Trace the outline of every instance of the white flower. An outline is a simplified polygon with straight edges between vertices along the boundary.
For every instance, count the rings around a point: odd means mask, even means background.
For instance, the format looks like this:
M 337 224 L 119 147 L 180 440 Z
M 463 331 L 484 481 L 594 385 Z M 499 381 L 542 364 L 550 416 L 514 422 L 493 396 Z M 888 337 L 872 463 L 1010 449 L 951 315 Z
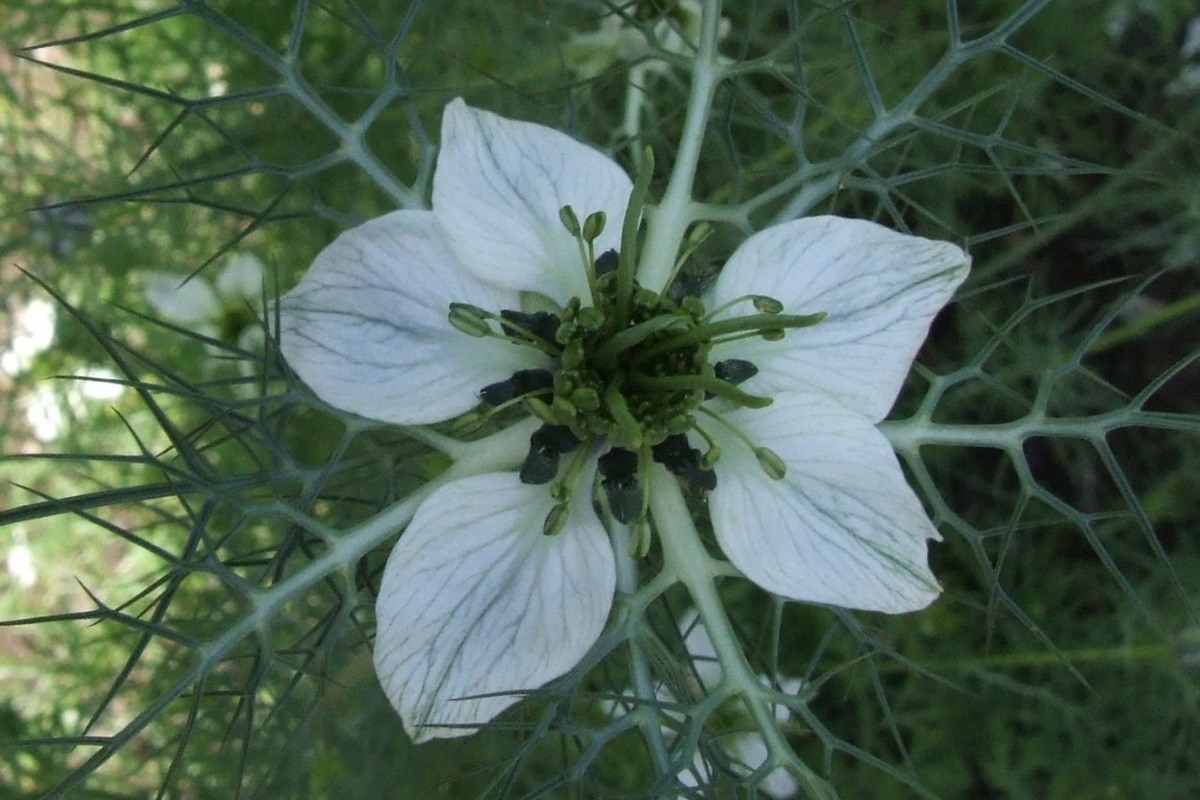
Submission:
M 124 393 L 126 385 L 115 372 L 105 366 L 85 366 L 63 380 L 45 381 L 41 382 L 26 401 L 25 416 L 33 436 L 43 442 L 53 441 L 64 435 L 73 422 L 87 417 L 95 410 L 89 406 L 94 402 L 110 402 L 116 400 Z
M 56 307 L 51 301 L 41 298 L 32 298 L 23 306 L 16 308 L 12 314 L 12 328 L 9 345 L 0 354 L 0 370 L 11 376 L 16 376 L 26 371 L 31 367 L 36 356 L 50 347 L 55 333 Z
M 758 233 L 738 248 L 705 298 L 676 303 L 634 286 L 632 248 L 615 257 L 632 183 L 613 161 L 559 132 L 469 108 L 459 99 L 446 107 L 431 211 L 397 211 L 344 233 L 319 255 L 301 283 L 281 301 L 281 347 L 293 369 L 325 402 L 368 418 L 409 426 L 449 420 L 488 402 L 501 423 L 520 410 L 533 411 L 543 424 L 519 453 L 478 452 L 489 463 L 510 465 L 441 485 L 422 504 L 392 552 L 379 589 L 375 665 L 386 691 L 415 740 L 467 734 L 535 688 L 569 670 L 595 642 L 607 619 L 614 589 L 614 556 L 592 497 L 647 536 L 646 496 L 668 470 L 706 493 L 718 541 L 732 563 L 760 587 L 795 600 L 890 612 L 920 609 L 939 593 L 926 562 L 926 540 L 938 537 L 876 424 L 888 413 L 931 321 L 966 275 L 968 257 L 954 245 L 899 234 L 872 223 L 825 217 L 798 220 Z
M 68 420 L 60 396 L 49 383 L 44 382 L 39 384 L 26 401 L 25 416 L 31 432 L 36 439 L 43 442 L 50 442 L 60 437 L 67 430 Z
M 12 544 L 6 556 L 6 565 L 8 573 L 16 585 L 23 589 L 31 589 L 37 581 L 38 575 L 35 558 L 23 531 L 17 530 Z
M 262 304 L 264 265 L 255 255 L 242 253 L 231 256 L 212 281 L 202 275 L 189 276 L 171 273 L 146 273 L 141 276 L 147 301 L 164 318 L 206 336 L 219 339 L 231 332 L 241 345 L 241 336 L 258 336 L 262 331 L 253 321 Z

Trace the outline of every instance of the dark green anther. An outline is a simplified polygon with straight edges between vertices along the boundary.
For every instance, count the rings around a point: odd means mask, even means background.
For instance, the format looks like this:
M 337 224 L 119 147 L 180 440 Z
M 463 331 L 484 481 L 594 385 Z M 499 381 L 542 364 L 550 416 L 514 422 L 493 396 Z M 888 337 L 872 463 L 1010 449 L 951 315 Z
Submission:
M 546 424 L 537 429 L 530 437 L 530 448 L 519 474 L 522 483 L 533 485 L 540 485 L 550 482 L 557 474 L 560 454 L 571 452 L 578 448 L 580 442 L 566 426 Z
M 556 334 L 561 324 L 560 318 L 546 311 L 538 311 L 530 313 L 511 310 L 503 310 L 499 313 L 502 319 L 501 328 L 507 335 L 522 338 L 533 338 L 551 345 L 556 344 Z
M 632 522 L 642 513 L 643 496 L 637 475 L 638 465 L 638 457 L 634 452 L 620 448 L 614 448 L 598 459 L 598 470 L 602 477 L 601 485 L 604 490 L 609 507 L 616 519 L 625 524 Z
M 758 373 L 758 368 L 751 361 L 740 359 L 725 359 L 713 365 L 715 377 L 734 385 L 741 383 Z
M 599 278 L 615 273 L 619 265 L 619 258 L 616 250 L 608 250 L 603 253 L 596 259 L 595 268 L 597 278 Z
M 653 459 L 662 464 L 673 474 L 687 480 L 703 490 L 710 491 L 716 488 L 716 473 L 710 468 L 704 466 L 700 451 L 691 447 L 686 435 L 678 434 L 669 437 L 652 448 Z
M 496 406 L 529 394 L 540 393 L 548 393 L 553 387 L 553 376 L 550 370 L 539 369 L 535 370 L 520 370 L 507 380 L 491 384 L 480 390 L 480 396 L 486 404 Z

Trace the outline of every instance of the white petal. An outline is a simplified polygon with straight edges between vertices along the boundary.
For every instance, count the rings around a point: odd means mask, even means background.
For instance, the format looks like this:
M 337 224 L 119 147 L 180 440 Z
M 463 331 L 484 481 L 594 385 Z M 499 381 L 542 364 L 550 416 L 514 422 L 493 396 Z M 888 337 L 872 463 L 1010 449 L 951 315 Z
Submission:
M 476 406 L 480 387 L 509 378 L 515 370 L 546 365 L 549 361 L 538 352 L 489 338 L 475 339 L 455 329 L 447 320 L 450 302 L 466 302 L 494 311 L 520 308 L 517 295 L 485 286 L 460 267 L 447 248 L 438 225 L 430 211 L 397 211 L 346 232 L 320 253 L 298 286 L 281 299 L 281 348 L 290 365 L 320 398 L 337 407 L 376 420 L 400 424 L 421 424 L 449 419 Z
M 190 326 L 220 318 L 221 306 L 213 287 L 207 279 L 200 275 L 190 277 L 166 273 L 147 273 L 141 277 L 147 300 L 153 309 L 165 319 L 179 325 Z
M 596 254 L 619 247 L 622 220 L 632 186 L 628 177 L 610 158 L 554 129 L 531 123 L 510 120 L 466 105 L 461 99 L 449 103 L 444 111 L 441 149 L 434 178 L 433 207 L 460 262 L 485 280 L 516 290 L 538 291 L 561 304 L 573 296 L 587 299 L 587 283 L 578 244 L 561 224 L 559 210 L 570 204 L 581 222 L 591 213 L 602 210 L 607 216 L 607 226 L 596 242 Z
M 747 446 L 719 425 L 710 427 L 723 449 L 716 467 L 718 484 L 709 497 L 713 526 L 722 549 L 734 565 L 760 587 L 791 599 L 858 609 L 897 613 L 924 608 L 938 595 L 939 588 L 927 565 L 926 540 L 940 538 L 905 478 L 890 444 L 867 420 L 821 394 L 782 396 L 764 410 L 735 410 L 724 417 L 758 444 L 771 448 L 788 467 L 782 480 L 768 478 Z
M 789 331 L 781 343 L 749 338 L 714 348 L 713 360 L 737 357 L 752 361 L 761 371 L 744 385 L 748 391 L 774 395 L 783 391 L 822 390 L 878 422 L 888 413 L 932 321 L 967 275 L 970 257 L 954 244 L 901 234 L 871 222 L 830 217 L 811 217 L 772 227 L 751 237 L 730 258 L 712 289 L 712 308 L 746 294 L 766 294 L 784 303 L 786 314 L 828 313 L 827 319 L 813 327 Z M 746 303 L 721 316 L 751 313 Z
M 249 253 L 239 253 L 230 257 L 225 265 L 217 274 L 215 281 L 216 291 L 226 302 L 240 306 L 249 301 L 256 312 L 262 295 L 265 272 L 264 266 L 258 257 Z
M 373 660 L 382 685 L 414 741 L 466 735 L 521 699 L 523 693 L 563 674 L 578 662 L 600 635 L 611 606 L 615 584 L 614 558 L 606 533 L 591 508 L 587 492 L 579 492 L 565 528 L 553 536 L 544 536 L 541 527 L 553 504 L 546 486 L 524 486 L 512 472 L 469 477 L 436 490 L 422 505 L 389 557 L 377 604 L 378 627 Z

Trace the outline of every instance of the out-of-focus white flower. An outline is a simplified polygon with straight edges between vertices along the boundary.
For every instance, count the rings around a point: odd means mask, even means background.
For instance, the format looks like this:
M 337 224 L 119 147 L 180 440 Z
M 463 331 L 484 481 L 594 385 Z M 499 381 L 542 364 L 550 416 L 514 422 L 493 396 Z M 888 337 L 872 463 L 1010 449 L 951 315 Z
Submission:
M 1179 54 L 1182 59 L 1187 60 L 1200 57 L 1200 15 L 1191 19 L 1186 25 L 1184 40 L 1180 48 Z
M 73 410 L 82 408 L 81 401 L 112 401 L 121 396 L 126 388 L 120 377 L 111 369 L 101 366 L 88 366 L 76 372 L 70 389 L 67 396 Z
M 684 636 L 685 647 L 692 660 L 696 675 L 707 689 L 717 686 L 723 676 L 714 646 L 705 628 L 699 621 L 695 611 L 689 611 L 680 620 L 680 629 Z M 760 768 L 769 758 L 768 748 L 760 733 L 750 730 L 752 723 L 747 719 L 746 729 L 721 740 L 722 746 L 733 761 L 733 768 L 747 774 Z M 794 777 L 783 768 L 776 768 L 759 782 L 758 787 L 768 797 L 782 800 L 796 796 L 800 788 Z M 709 770 L 698 752 L 693 769 L 680 773 L 679 780 L 684 786 L 695 787 L 699 785 L 699 778 L 709 778 Z M 778 676 L 775 684 L 786 693 L 796 695 L 806 684 L 802 679 L 788 676 Z M 790 720 L 791 712 L 788 707 L 780 705 L 774 708 L 776 721 L 783 724 Z M 765 674 L 759 678 L 764 686 L 771 686 L 771 680 Z
M 694 610 L 689 610 L 678 621 L 692 672 L 705 692 L 721 684 L 722 672 L 713 643 Z M 728 757 L 731 769 L 746 776 L 758 769 L 769 759 L 769 752 L 763 737 L 752 729 L 753 724 L 747 717 L 739 732 L 720 739 L 721 748 Z M 775 800 L 785 800 L 797 795 L 799 786 L 794 777 L 783 768 L 776 768 L 759 781 L 757 787 L 764 795 Z M 701 752 L 697 751 L 691 767 L 680 771 L 677 777 L 682 787 L 697 788 L 713 779 L 712 773 Z M 600 705 L 606 716 L 617 717 L 640 702 L 631 691 L 624 691 L 620 700 L 606 700 Z M 662 715 L 676 723 L 683 722 L 684 713 L 667 709 L 678 705 L 678 700 L 664 687 L 656 687 L 654 701 L 664 707 Z M 778 675 L 776 684 L 784 693 L 796 695 L 806 686 L 803 679 Z M 791 711 L 787 706 L 774 706 L 775 720 L 781 724 L 790 721 Z M 663 726 L 663 736 L 669 740 L 673 731 L 667 726 Z M 764 686 L 771 686 L 771 680 L 763 674 L 759 679 Z
M 11 340 L 5 350 L 0 353 L 0 369 L 11 376 L 16 376 L 28 370 L 38 354 L 48 349 L 53 341 L 55 332 L 56 310 L 54 303 L 42 298 L 32 298 L 24 305 L 15 309 L 12 318 Z
M 94 411 L 90 404 L 116 400 L 127 388 L 118 375 L 109 368 L 101 366 L 88 366 L 77 371 L 74 375 L 64 379 L 43 381 L 37 387 L 27 401 L 25 412 L 26 420 L 34 437 L 43 442 L 53 441 L 61 437 L 73 421 L 85 418 Z
M 28 397 L 25 412 L 26 420 L 34 437 L 43 442 L 53 441 L 58 438 L 65 432 L 67 425 L 67 417 L 62 405 L 61 398 L 50 383 L 44 381 Z
M 1200 91 L 1200 64 L 1189 64 L 1184 66 L 1174 80 L 1166 86 L 1165 93 L 1169 96 L 1187 95 Z
M 148 303 L 165 319 L 202 335 L 236 347 L 241 351 L 255 357 L 265 350 L 266 336 L 260 317 L 262 313 L 265 267 L 255 255 L 243 253 L 232 256 L 211 281 L 200 274 L 187 279 L 182 275 L 159 273 L 143 274 L 143 283 Z M 227 347 L 209 343 L 205 348 L 210 357 L 207 366 L 212 369 L 223 363 L 236 362 L 237 369 L 245 377 L 255 377 L 260 371 L 260 361 L 254 357 L 244 357 Z M 247 384 L 236 389 L 245 394 L 252 394 L 253 387 Z
M 614 12 L 602 18 L 596 30 L 576 35 L 564 46 L 564 59 L 567 66 L 579 77 L 586 80 L 597 76 L 613 64 L 647 58 L 663 52 L 679 55 L 687 55 L 696 51 L 701 29 L 702 11 L 699 0 L 678 0 L 669 10 L 641 26 L 637 25 L 626 15 Z M 664 72 L 669 69 L 668 63 L 660 60 L 650 60 L 645 66 L 652 71 Z M 719 25 L 719 36 L 722 40 L 730 30 L 730 20 L 722 18 Z M 628 13 L 636 14 L 636 7 Z
M 29 546 L 23 531 L 17 530 L 14 535 L 13 543 L 7 554 L 6 561 L 7 571 L 14 582 L 23 589 L 33 588 L 38 576 L 32 550 Z
M 233 255 L 217 273 L 213 282 L 202 275 L 187 276 L 173 273 L 148 273 L 141 276 L 146 297 L 151 307 L 169 321 L 213 338 L 219 338 L 231 332 L 235 339 L 247 323 L 236 326 L 239 330 L 229 331 L 229 320 L 243 320 L 257 314 L 261 304 L 265 270 L 261 261 L 251 253 Z

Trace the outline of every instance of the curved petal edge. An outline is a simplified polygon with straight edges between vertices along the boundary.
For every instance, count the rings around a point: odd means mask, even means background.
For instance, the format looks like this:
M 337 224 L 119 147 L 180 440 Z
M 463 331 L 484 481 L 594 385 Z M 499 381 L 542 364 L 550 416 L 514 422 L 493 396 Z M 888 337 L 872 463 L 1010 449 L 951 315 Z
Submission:
M 414 742 L 467 735 L 541 685 L 564 674 L 582 658 L 599 637 L 612 604 L 615 587 L 614 557 L 607 535 L 584 497 L 573 503 L 565 527 L 555 535 L 542 535 L 542 524 L 554 503 L 544 487 L 523 485 L 514 473 L 478 475 L 445 485 L 425 501 L 389 556 L 378 599 L 374 663 L 380 682 Z

